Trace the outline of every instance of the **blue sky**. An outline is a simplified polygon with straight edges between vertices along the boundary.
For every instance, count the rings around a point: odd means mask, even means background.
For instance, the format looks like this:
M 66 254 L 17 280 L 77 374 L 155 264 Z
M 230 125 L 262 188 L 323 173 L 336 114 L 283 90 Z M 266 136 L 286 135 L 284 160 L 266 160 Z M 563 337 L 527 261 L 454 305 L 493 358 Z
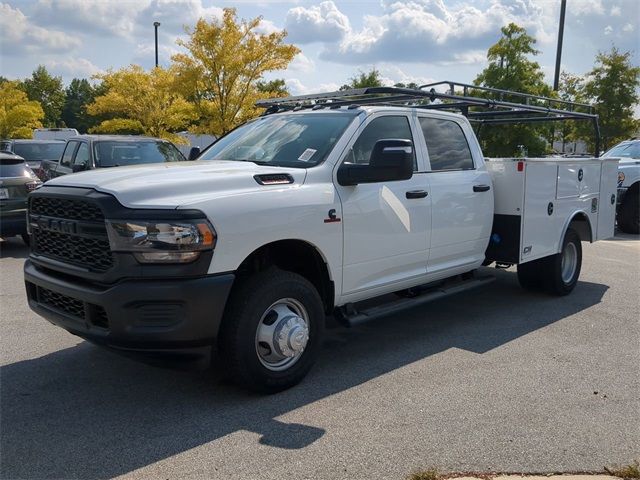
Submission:
M 3 76 L 10 78 L 25 78 L 40 63 L 67 82 L 74 77 L 88 77 L 99 72 L 135 63 L 151 69 L 154 60 L 153 21 L 160 21 L 160 64 L 169 64 L 171 54 L 181 51 L 174 42 L 200 17 L 219 18 L 224 7 L 235 7 L 242 18 L 264 17 L 260 29 L 265 32 L 284 28 L 289 32 L 288 40 L 303 50 L 286 71 L 275 72 L 269 78 L 284 78 L 291 92 L 296 94 L 335 89 L 359 71 L 376 67 L 388 83 L 415 81 L 419 83 L 447 79 L 469 82 L 486 66 L 486 49 L 499 38 L 500 27 L 512 21 L 524 26 L 537 40 L 537 47 L 541 52 L 537 59 L 551 84 L 554 68 L 560 0 L 519 0 L 303 1 L 125 0 L 11 0 L 0 4 L 0 69 Z M 639 65 L 640 0 L 568 0 L 562 68 L 573 73 L 581 74 L 591 70 L 596 52 L 609 50 L 614 44 L 621 49 L 634 51 L 633 62 Z

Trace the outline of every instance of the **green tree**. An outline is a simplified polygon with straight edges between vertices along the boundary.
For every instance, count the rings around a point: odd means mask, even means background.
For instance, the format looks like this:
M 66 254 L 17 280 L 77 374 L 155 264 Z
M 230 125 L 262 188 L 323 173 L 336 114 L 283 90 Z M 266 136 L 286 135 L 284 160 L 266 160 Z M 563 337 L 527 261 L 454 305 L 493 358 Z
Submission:
M 502 35 L 498 42 L 489 48 L 487 55 L 489 65 L 473 80 L 476 85 L 544 96 L 552 96 L 551 87 L 544 83 L 544 75 L 538 63 L 528 58 L 539 53 L 534 47 L 536 40 L 527 34 L 525 29 L 512 23 L 501 29 Z M 546 149 L 546 142 L 543 136 L 548 135 L 550 130 L 549 126 L 534 126 L 523 124 L 519 125 L 504 125 L 482 128 L 481 143 L 485 154 L 489 156 L 508 156 L 515 155 L 521 150 L 519 146 L 523 145 L 530 156 L 543 155 Z M 507 95 L 502 98 L 508 101 L 513 99 Z M 479 94 L 492 97 L 486 94 Z
M 562 143 L 561 150 L 564 152 L 567 143 L 574 142 L 580 139 L 584 139 L 588 142 L 593 142 L 593 127 L 591 121 L 567 121 L 565 122 L 559 122 L 555 126 L 555 138 Z M 584 84 L 584 77 L 575 75 L 562 71 L 560 77 L 558 95 L 560 100 L 577 103 L 588 103 L 585 97 Z M 588 109 L 577 109 L 588 114 Z
M 62 109 L 65 101 L 65 94 L 63 86 L 62 78 L 50 75 L 44 66 L 40 65 L 33 72 L 31 78 L 26 78 L 22 84 L 23 89 L 27 93 L 29 100 L 34 100 L 39 102 L 45 114 L 44 123 L 46 127 L 54 127 L 58 126 L 60 122 Z
M 276 79 L 269 81 L 259 81 L 255 84 L 257 89 L 264 98 L 284 97 L 289 96 L 289 92 L 284 79 Z
M 203 19 L 199 20 L 186 41 L 179 40 L 178 44 L 186 48 L 188 53 L 174 55 L 172 59 L 181 79 L 180 85 L 186 98 L 194 103 L 199 116 L 199 126 L 195 130 L 220 136 L 259 114 L 260 110 L 255 107 L 255 103 L 262 95 L 257 87 L 257 82 L 262 80 L 264 73 L 285 69 L 299 51 L 297 47 L 283 43 L 286 36 L 285 30 L 268 34 L 261 34 L 256 31 L 262 19 L 258 17 L 248 21 L 237 19 L 236 10 L 232 8 L 225 8 L 222 20 L 209 22 Z
M 640 67 L 631 64 L 631 52 L 621 53 L 616 47 L 612 47 L 611 51 L 607 53 L 600 52 L 597 56 L 594 67 L 587 75 L 587 79 L 584 90 L 586 95 L 594 104 L 599 117 L 602 142 L 602 148 L 606 150 L 623 139 L 629 138 L 639 126 L 640 122 L 634 118 L 634 108 L 640 101 L 638 90 L 640 86 Z
M 32 138 L 33 129 L 42 127 L 41 121 L 44 116 L 43 109 L 37 101 L 30 101 L 25 92 L 19 88 L 19 82 L 15 81 L 6 81 L 0 83 L 0 138 Z
M 352 89 L 371 87 L 378 87 L 383 86 L 382 80 L 379 72 L 376 68 L 372 68 L 369 72 L 364 72 L 360 71 L 357 75 L 351 77 L 349 83 L 342 86 L 340 88 L 341 91 Z
M 402 88 L 417 89 L 419 88 L 419 85 L 415 82 L 410 82 L 406 84 L 401 82 L 394 84 L 394 87 Z
M 184 138 L 174 133 L 187 128 L 197 116 L 195 107 L 182 96 L 177 87 L 178 79 L 174 70 L 157 67 L 150 72 L 145 71 L 139 66 L 134 65 L 116 71 L 97 76 L 104 83 L 99 89 L 105 93 L 96 97 L 93 103 L 87 106 L 87 112 L 93 116 L 102 115 L 109 117 L 89 131 L 100 133 L 119 133 L 138 134 L 142 133 L 155 137 L 167 138 L 177 143 L 185 143 Z
M 65 102 L 62 111 L 61 119 L 67 127 L 76 128 L 79 132 L 84 134 L 91 128 L 96 125 L 96 120 L 86 112 L 86 106 L 94 102 L 95 96 L 95 89 L 87 79 L 82 79 L 74 78 L 69 85 L 66 90 Z

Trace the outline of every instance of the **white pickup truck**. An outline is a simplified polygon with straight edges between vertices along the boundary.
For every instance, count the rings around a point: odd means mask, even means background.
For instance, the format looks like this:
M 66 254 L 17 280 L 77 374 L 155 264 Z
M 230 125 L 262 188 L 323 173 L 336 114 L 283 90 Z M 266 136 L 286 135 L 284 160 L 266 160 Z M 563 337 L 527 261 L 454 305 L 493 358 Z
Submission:
M 271 104 L 267 114 L 232 131 L 203 152 L 198 161 L 97 170 L 54 179 L 30 195 L 31 253 L 23 268 L 30 307 L 51 322 L 89 340 L 122 351 L 190 358 L 209 357 L 214 350 L 238 384 L 269 393 L 295 385 L 306 375 L 319 353 L 327 314 L 348 325 L 487 283 L 490 278 L 474 274 L 483 264 L 518 265 L 518 278 L 525 288 L 544 288 L 553 294 L 566 295 L 576 286 L 581 268 L 581 244 L 613 236 L 616 196 L 617 159 L 485 159 L 467 117 L 434 109 L 403 105 L 378 106 L 382 92 L 352 91 L 346 101 L 304 104 L 300 98 Z M 392 293 L 399 294 L 389 303 L 370 300 Z M 408 90 L 386 89 L 397 97 Z

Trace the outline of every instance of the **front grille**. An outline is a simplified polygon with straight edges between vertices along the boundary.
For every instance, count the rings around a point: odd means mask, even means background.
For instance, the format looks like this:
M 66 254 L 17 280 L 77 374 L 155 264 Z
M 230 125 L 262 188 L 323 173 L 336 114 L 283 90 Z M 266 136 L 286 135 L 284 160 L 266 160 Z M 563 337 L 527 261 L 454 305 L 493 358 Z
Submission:
M 32 248 L 35 254 L 50 258 L 59 261 L 83 267 L 96 272 L 103 272 L 113 267 L 114 261 L 106 231 L 103 212 L 98 205 L 82 199 L 37 196 L 30 197 L 29 208 L 30 221 L 33 235 Z M 61 231 L 60 225 L 64 225 L 67 229 Z
M 102 212 L 99 207 L 91 203 L 81 200 L 39 196 L 31 198 L 30 205 L 30 213 L 36 215 L 41 215 L 50 217 L 89 221 L 104 221 L 104 217 Z
M 62 233 L 51 231 L 44 231 L 37 228 L 33 230 L 33 249 L 36 254 L 43 255 L 61 261 L 81 266 L 90 268 L 97 271 L 105 271 L 113 266 L 113 258 L 107 238 L 87 237 L 82 237 L 70 234 Z
M 40 287 L 39 288 L 39 302 L 47 306 L 64 312 L 76 318 L 84 320 L 85 316 L 85 312 L 84 303 L 81 301 L 65 295 Z

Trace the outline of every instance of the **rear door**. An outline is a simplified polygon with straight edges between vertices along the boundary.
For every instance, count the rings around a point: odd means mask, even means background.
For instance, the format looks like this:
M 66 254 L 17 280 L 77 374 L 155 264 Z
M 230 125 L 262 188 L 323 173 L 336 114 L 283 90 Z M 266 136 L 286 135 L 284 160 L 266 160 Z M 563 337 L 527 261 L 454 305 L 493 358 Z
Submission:
M 415 283 L 426 275 L 429 245 L 429 232 L 431 220 L 431 199 L 428 194 L 428 180 L 424 170 L 424 160 L 417 152 L 414 144 L 416 159 L 413 178 L 407 180 L 361 184 L 353 186 L 336 185 L 342 204 L 342 219 L 344 236 L 343 295 L 350 296 L 349 301 L 357 301 L 359 297 L 393 290 L 404 282 Z M 403 114 L 373 114 L 359 130 L 343 161 L 354 163 L 367 164 L 376 141 L 383 139 L 408 139 L 414 141 L 416 130 L 415 119 Z
M 483 262 L 492 227 L 494 202 L 491 179 L 483 160 L 475 137 L 469 125 L 461 120 L 451 117 L 425 116 L 418 117 L 422 135 L 426 144 L 429 163 L 429 180 L 432 205 L 432 222 L 428 270 L 430 274 L 449 273 L 451 269 L 467 270 L 475 268 Z

